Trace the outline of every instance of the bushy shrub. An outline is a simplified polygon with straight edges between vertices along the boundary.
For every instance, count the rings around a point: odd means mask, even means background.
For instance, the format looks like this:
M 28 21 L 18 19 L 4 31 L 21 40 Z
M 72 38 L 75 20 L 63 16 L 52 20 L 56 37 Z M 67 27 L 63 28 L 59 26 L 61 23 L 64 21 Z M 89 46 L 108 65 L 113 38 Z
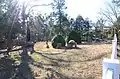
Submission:
M 64 38 L 60 35 L 55 35 L 57 36 L 54 36 L 52 40 L 52 44 L 53 48 L 56 48 L 58 44 L 62 43 L 61 44 L 61 46 L 65 46 L 65 42 Z
M 70 32 L 67 39 L 67 44 L 70 40 L 74 40 L 76 43 L 80 44 L 81 42 L 81 34 L 73 30 L 73 31 Z

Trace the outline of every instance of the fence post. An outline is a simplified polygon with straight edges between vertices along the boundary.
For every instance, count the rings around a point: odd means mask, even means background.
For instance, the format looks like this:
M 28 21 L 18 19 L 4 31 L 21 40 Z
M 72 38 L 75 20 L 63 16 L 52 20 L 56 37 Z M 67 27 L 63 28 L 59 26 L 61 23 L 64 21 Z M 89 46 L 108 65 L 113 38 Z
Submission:
M 119 65 L 120 67 L 119 60 L 117 58 L 117 38 L 115 33 L 114 38 L 114 40 L 112 42 L 112 50 L 111 59 L 107 59 L 105 58 L 104 57 L 103 62 L 102 65 L 103 63 L 102 75 L 102 79 L 119 79 L 119 73 L 120 69 Z
M 117 37 L 115 33 L 114 38 L 114 40 L 112 40 L 112 50 L 111 59 L 117 59 Z
M 103 62 L 103 66 L 102 79 L 107 79 L 107 77 L 108 76 L 113 78 L 108 78 L 109 79 L 119 79 L 119 69 L 120 71 L 119 66 L 119 60 L 117 59 L 108 59 L 104 58 Z M 112 77 L 111 75 L 111 74 L 107 73 L 107 71 L 113 70 L 112 71 Z

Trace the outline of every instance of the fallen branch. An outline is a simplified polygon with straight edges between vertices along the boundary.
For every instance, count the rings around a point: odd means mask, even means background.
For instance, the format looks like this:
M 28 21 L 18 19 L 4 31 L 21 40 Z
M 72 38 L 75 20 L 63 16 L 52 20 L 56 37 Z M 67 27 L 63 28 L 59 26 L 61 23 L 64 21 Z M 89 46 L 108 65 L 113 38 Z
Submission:
M 7 51 L 9 50 L 5 51 L 0 51 L 0 55 L 1 54 L 5 53 L 6 54 L 10 52 L 18 51 L 23 49 L 23 47 L 22 47 L 18 49 L 11 50 Z

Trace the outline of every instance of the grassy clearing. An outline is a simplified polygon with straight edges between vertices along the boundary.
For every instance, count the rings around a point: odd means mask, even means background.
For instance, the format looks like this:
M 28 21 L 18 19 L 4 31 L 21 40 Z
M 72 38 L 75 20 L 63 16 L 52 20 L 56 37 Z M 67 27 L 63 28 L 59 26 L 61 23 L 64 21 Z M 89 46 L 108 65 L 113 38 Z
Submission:
M 102 61 L 103 57 L 110 57 L 111 51 L 112 49 L 111 44 L 89 45 L 78 45 L 79 49 L 60 49 L 53 49 L 51 45 L 49 49 L 47 49 L 45 43 L 43 42 L 41 43 L 37 43 L 34 48 L 38 52 L 28 55 L 31 57 L 34 64 L 30 65 L 30 67 L 36 79 L 45 79 L 48 73 L 49 75 L 54 72 L 55 75 L 61 79 L 101 79 L 102 75 Z M 14 60 L 19 61 L 20 56 L 15 53 L 17 52 L 12 52 L 10 55 Z
M 42 66 L 54 69 L 55 71 L 61 73 L 59 74 L 63 74 L 60 76 L 64 76 L 64 78 L 77 79 L 101 79 L 102 75 L 101 76 L 102 72 L 102 61 L 103 57 L 110 57 L 112 46 L 111 48 L 111 44 L 107 44 L 93 45 L 79 45 L 77 46 L 81 49 L 72 49 L 68 50 L 62 49 L 53 49 L 50 45 L 50 48 L 48 49 L 45 48 L 45 43 L 38 43 L 35 48 L 36 48 L 38 52 L 42 53 L 42 55 L 37 54 L 33 54 L 33 59 L 39 61 L 37 62 L 41 62 L 45 64 Z M 40 56 L 37 56 L 38 55 Z

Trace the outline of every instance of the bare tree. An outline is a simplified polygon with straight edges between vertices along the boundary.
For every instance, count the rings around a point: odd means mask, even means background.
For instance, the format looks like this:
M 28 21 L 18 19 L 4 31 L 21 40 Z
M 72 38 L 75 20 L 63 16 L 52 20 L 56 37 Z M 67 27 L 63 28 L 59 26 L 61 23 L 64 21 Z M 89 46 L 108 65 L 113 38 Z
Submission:
M 107 21 L 111 26 L 115 26 L 111 28 L 113 29 L 113 33 L 116 33 L 118 38 L 118 29 L 119 31 L 118 27 L 120 26 L 119 23 L 120 22 L 116 22 L 119 20 L 120 12 L 120 8 L 117 4 L 116 2 L 110 2 L 112 3 L 107 3 L 108 7 L 103 10 L 101 10 L 100 14 L 104 16 L 104 19 L 108 20 Z
M 107 20 L 106 21 L 113 25 L 117 20 L 120 14 L 120 10 L 118 6 L 114 3 L 107 3 L 107 6 L 109 6 L 104 9 L 100 11 L 100 15 L 103 15 L 105 17 L 103 18 Z

